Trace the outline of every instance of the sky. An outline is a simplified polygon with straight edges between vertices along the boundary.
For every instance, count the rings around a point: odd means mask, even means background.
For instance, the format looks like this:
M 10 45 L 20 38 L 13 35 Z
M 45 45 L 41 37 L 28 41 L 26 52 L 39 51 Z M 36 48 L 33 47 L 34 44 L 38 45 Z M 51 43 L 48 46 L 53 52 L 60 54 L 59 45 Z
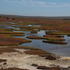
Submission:
M 0 0 L 0 14 L 16 15 L 27 16 L 70 16 L 70 0 Z

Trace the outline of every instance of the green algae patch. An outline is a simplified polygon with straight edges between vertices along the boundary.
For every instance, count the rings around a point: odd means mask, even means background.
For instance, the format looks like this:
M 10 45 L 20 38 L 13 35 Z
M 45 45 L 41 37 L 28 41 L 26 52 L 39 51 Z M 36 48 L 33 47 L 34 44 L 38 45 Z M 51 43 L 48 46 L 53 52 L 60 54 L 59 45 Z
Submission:
M 70 32 L 58 31 L 56 32 L 51 32 L 47 34 L 56 35 L 70 35 Z
M 45 43 L 57 44 L 66 45 L 67 43 L 68 42 L 60 41 L 55 41 L 47 40 L 43 40 L 44 44 Z
M 63 38 L 58 38 L 54 37 L 53 39 L 53 37 L 49 38 L 50 37 L 44 37 L 44 39 L 46 39 L 50 41 L 65 41 L 65 39 Z
M 63 38 L 65 36 L 61 35 L 54 35 L 48 34 L 50 35 L 43 35 L 43 37 L 49 37 L 52 38 L 50 37 L 55 38 Z
M 37 36 L 29 36 L 26 38 L 33 39 L 43 39 L 43 37 Z

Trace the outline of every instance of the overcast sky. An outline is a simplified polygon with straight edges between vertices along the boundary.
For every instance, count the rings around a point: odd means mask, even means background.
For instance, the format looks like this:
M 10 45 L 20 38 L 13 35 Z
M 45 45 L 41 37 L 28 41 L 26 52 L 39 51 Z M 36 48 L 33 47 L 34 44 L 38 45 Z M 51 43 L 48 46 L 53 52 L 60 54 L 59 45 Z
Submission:
M 13 15 L 11 14 L 16 15 L 29 16 L 70 16 L 70 0 L 0 0 L 0 14 L 8 14 Z

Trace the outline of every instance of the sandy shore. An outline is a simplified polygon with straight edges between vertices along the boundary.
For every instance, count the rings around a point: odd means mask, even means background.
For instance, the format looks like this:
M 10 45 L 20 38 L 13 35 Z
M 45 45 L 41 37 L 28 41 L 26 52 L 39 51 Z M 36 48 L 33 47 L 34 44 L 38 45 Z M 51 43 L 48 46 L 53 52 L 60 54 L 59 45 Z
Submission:
M 3 68 L 6 69 L 6 68 L 20 68 L 20 69 L 28 69 L 28 70 L 40 70 L 40 69 L 37 69 L 37 67 L 34 66 L 32 66 L 32 64 L 35 64 L 39 66 L 46 66 L 46 67 L 58 66 L 59 65 L 60 67 L 64 67 L 65 68 L 65 67 L 69 67 L 70 66 L 70 57 L 60 57 L 60 58 L 58 58 L 56 60 L 50 60 L 45 58 L 46 58 L 38 55 L 29 54 L 25 53 L 25 51 L 28 51 L 33 49 L 22 49 L 22 48 L 14 48 L 15 51 L 14 52 L 12 51 L 12 52 L 7 52 L 7 51 L 3 52 L 0 54 L 0 59 L 5 59 L 5 60 L 8 60 L 6 61 L 6 64 L 4 64 L 5 62 L 0 62 L 0 68 Z M 6 49 L 6 50 L 9 50 L 9 49 Z M 4 49 L 5 49 L 6 47 Z M 7 47 L 8 48 L 8 47 Z M 12 48 L 13 48 L 13 47 Z M 1 49 L 1 48 L 0 48 Z M 34 50 L 34 49 L 33 50 Z M 35 51 L 36 51 L 36 50 Z M 46 54 L 47 54 L 47 53 Z

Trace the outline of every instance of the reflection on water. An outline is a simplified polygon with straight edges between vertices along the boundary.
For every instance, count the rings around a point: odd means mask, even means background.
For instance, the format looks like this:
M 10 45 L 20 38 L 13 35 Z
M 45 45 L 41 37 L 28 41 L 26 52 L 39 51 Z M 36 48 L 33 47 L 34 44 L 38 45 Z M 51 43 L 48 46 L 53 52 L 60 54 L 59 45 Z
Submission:
M 70 56 L 69 52 L 70 54 L 70 37 L 69 37 L 65 35 L 64 37 L 68 43 L 67 45 L 63 45 L 53 44 L 45 43 L 41 42 L 44 40 L 32 40 L 32 42 L 30 43 L 26 43 L 20 45 L 22 46 L 32 46 L 36 48 L 38 48 L 49 51 L 49 52 L 54 53 L 58 55 L 66 56 Z M 45 31 L 41 30 L 43 31 L 40 31 L 36 34 L 34 35 L 38 35 L 41 36 L 45 35 Z M 27 35 L 22 38 L 26 38 L 26 36 L 33 35 L 35 34 L 30 34 L 30 32 L 26 31 L 28 32 L 25 31 L 26 34 Z
M 43 30 L 39 30 L 41 31 L 38 31 L 37 35 L 40 36 L 41 36 L 45 35 L 45 31 Z
M 22 46 L 32 46 L 36 48 L 38 48 L 49 51 L 49 52 L 53 53 L 64 56 L 70 56 L 70 37 L 69 37 L 65 35 L 64 37 L 68 43 L 69 44 L 63 45 L 53 44 L 45 43 L 41 42 L 44 40 L 32 40 L 32 42 L 30 43 L 24 43 L 20 45 Z M 17 37 L 24 38 L 28 39 L 25 37 L 32 35 L 36 35 L 41 36 L 45 35 L 45 31 L 44 30 L 40 30 L 40 32 L 39 30 L 37 34 L 32 34 L 28 31 L 20 31 L 25 33 L 25 36 L 15 36 Z M 19 28 L 17 28 L 23 25 L 18 26 L 20 25 L 16 25 L 15 27 L 8 25 L 0 25 L 0 28 L 4 28 L 8 29 L 6 28 L 10 29 L 14 29 L 19 30 Z M 31 26 L 30 24 L 29 26 Z

